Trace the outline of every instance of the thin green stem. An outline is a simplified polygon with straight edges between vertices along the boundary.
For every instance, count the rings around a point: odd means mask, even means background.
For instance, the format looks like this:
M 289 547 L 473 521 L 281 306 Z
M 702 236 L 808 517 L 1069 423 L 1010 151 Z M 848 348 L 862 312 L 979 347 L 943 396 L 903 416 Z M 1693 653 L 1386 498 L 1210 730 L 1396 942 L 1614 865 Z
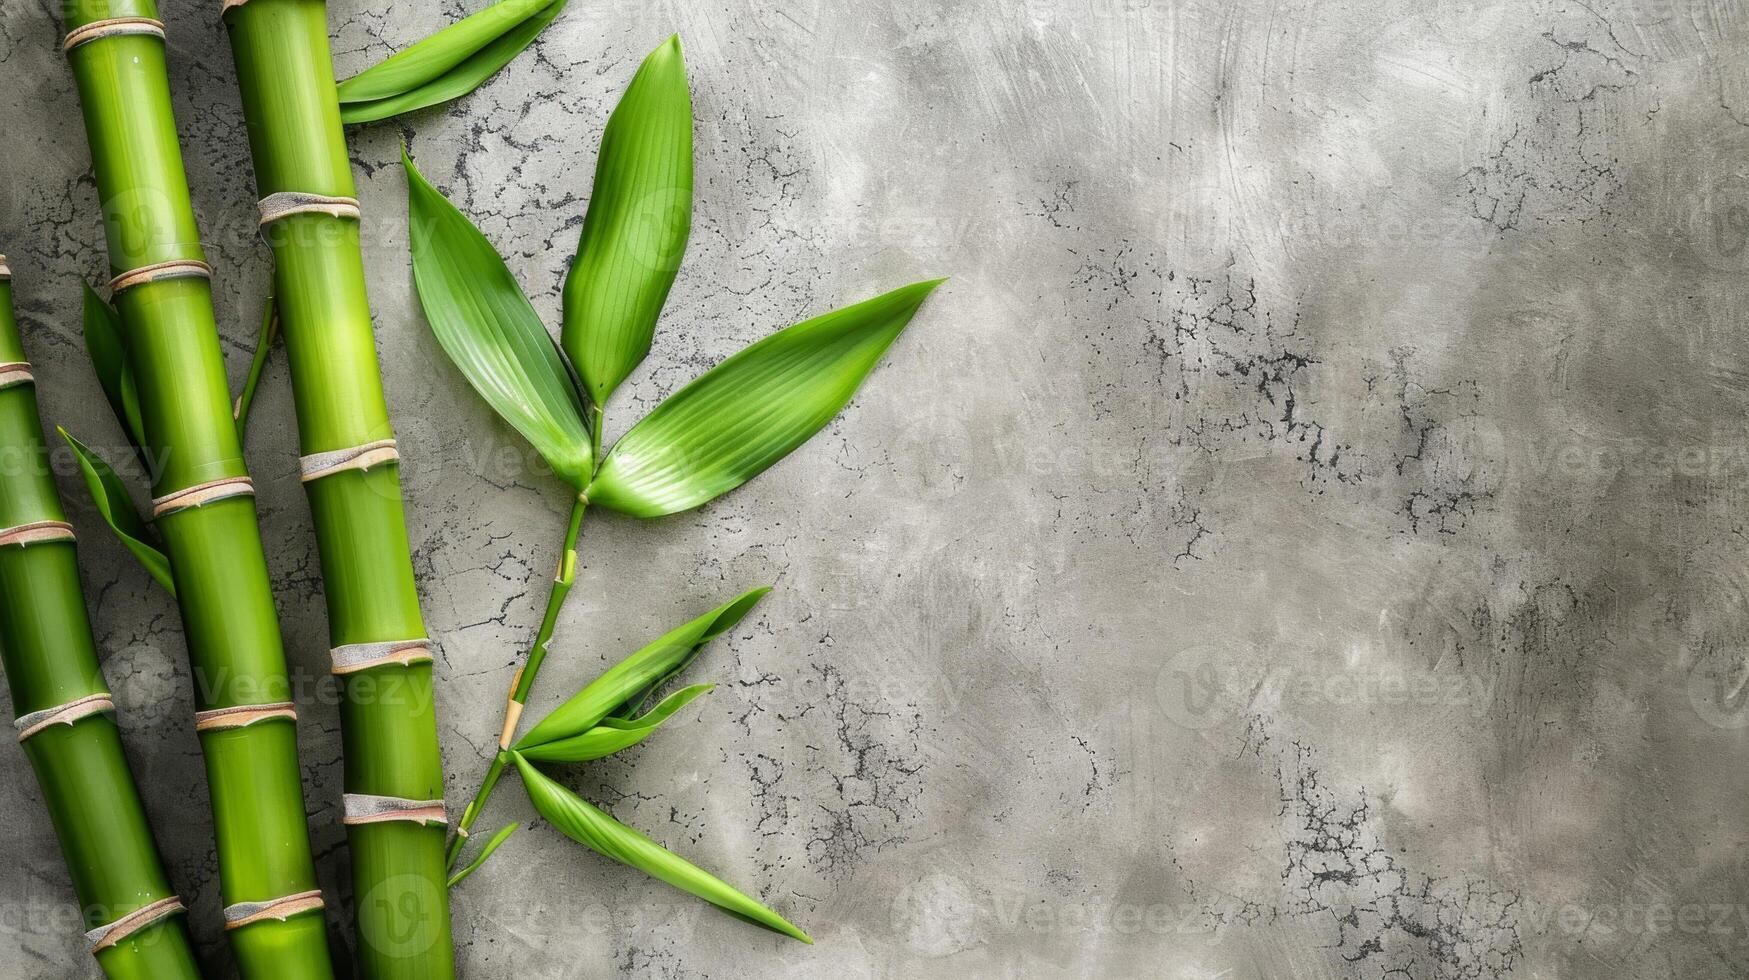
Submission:
M 480 814 L 510 760 L 509 752 L 500 750 L 495 757 L 480 788 L 467 806 L 457 824 L 457 833 L 452 837 L 447 856 L 447 866 L 452 870 L 455 866 L 472 825 Z
M 278 332 L 279 321 L 274 295 L 270 292 L 266 298 L 256 347 L 244 387 L 235 404 L 233 413 L 240 442 L 245 441 L 249 414 L 257 387 Z
M 509 761 L 509 752 L 522 711 L 548 650 L 558 617 L 575 580 L 577 557 L 576 548 L 588 503 L 587 497 L 580 493 L 575 499 L 570 513 L 559 566 L 543 617 L 527 662 L 516 674 L 508 700 L 505 723 L 500 736 L 500 747 L 479 790 L 463 813 L 449 847 L 448 866 L 454 870 L 472 824 L 481 814 Z M 591 475 L 601 467 L 605 408 L 599 405 L 591 405 Z M 456 875 L 451 886 L 482 865 L 499 840 L 495 840 L 468 870 Z
M 527 662 L 520 672 L 510 698 L 511 702 L 519 706 L 525 704 L 533 683 L 546 656 L 561 608 L 574 583 L 577 559 L 576 546 L 587 505 L 586 498 L 579 496 L 574 500 L 567 529 L 559 566 L 542 621 Z M 506 742 L 501 748 L 509 748 Z M 507 735 L 515 734 L 512 729 Z
M 448 865 L 453 871 L 471 826 L 481 814 L 509 761 L 508 749 L 514 740 L 522 709 L 545 657 L 564 603 L 575 581 L 577 558 L 576 548 L 588 502 L 580 495 L 573 501 L 558 568 L 538 632 L 526 663 L 516 674 L 508 700 L 505 720 L 500 736 L 500 750 L 495 757 L 480 788 L 463 813 L 449 847 Z

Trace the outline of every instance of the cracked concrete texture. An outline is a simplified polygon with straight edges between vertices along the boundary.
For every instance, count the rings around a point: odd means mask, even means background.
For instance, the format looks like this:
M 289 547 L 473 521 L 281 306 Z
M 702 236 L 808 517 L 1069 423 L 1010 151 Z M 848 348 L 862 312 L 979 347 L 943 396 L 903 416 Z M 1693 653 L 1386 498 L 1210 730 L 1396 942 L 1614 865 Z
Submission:
M 1743 571 L 1749 286 L 1749 9 L 1738 0 L 1312 3 L 1275 0 L 976 0 L 967 3 L 573 4 L 531 53 L 462 103 L 352 132 L 383 363 L 404 452 L 415 560 L 434 637 L 452 801 L 471 793 L 556 556 L 565 494 L 450 369 L 418 315 L 406 264 L 400 141 L 498 246 L 550 325 L 582 215 L 600 126 L 640 57 L 673 30 L 685 40 L 698 118 L 697 227 L 653 352 L 614 407 L 609 438 L 710 364 L 774 328 L 919 277 L 953 275 L 847 413 L 789 461 L 705 510 L 662 521 L 590 520 L 581 576 L 533 710 L 538 713 L 647 638 L 755 583 L 778 590 L 688 675 L 720 686 L 642 748 L 565 774 L 570 786 L 798 920 L 820 945 L 777 941 L 560 839 L 509 785 L 483 823 L 527 826 L 455 899 L 466 976 L 1141 976 L 1179 978 L 1724 978 L 1749 974 L 1748 771 L 1749 580 Z M 102 242 L 84 138 L 46 0 L 0 12 L 0 227 L 49 421 L 117 446 L 78 339 L 78 280 L 102 276 Z M 227 969 L 186 667 L 175 613 L 115 543 L 88 531 L 82 553 L 96 625 L 164 851 L 216 974 Z M 276 359 L 261 394 L 250 446 L 291 656 L 305 681 L 302 735 L 312 826 L 338 941 L 349 942 L 337 716 L 322 671 L 322 584 L 299 488 L 285 367 Z M 241 380 L 269 267 L 253 232 L 252 186 L 227 47 L 210 4 L 168 4 L 174 85 L 234 376 Z M 60 858 L 21 757 L 0 796 L 9 813 L 0 975 L 57 978 L 85 969 Z M 329 4 L 342 75 L 429 31 L 437 17 L 413 4 L 338 0 Z M 66 465 L 61 484 L 82 529 L 97 520 Z

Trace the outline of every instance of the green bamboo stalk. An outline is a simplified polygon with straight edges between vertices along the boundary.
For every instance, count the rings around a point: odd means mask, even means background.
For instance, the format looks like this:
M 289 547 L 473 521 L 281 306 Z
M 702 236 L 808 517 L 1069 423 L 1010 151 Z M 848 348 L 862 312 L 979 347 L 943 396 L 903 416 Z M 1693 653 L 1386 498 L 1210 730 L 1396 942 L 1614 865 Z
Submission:
M 341 125 L 323 0 L 249 0 L 226 13 L 264 217 L 277 201 L 330 206 L 272 220 L 266 233 L 276 261 L 276 291 L 294 391 L 301 451 L 306 456 L 340 452 L 393 439 L 378 365 L 360 247 L 354 184 Z M 332 645 L 336 647 L 418 640 L 425 637 L 406 529 L 397 463 L 390 460 L 305 481 L 325 579 Z M 443 823 L 400 821 L 350 825 L 360 962 L 366 977 L 432 980 L 454 976 Z M 428 654 L 410 665 L 390 662 L 342 677 L 346 793 L 413 801 L 439 801 L 445 793 Z
M 118 280 L 115 300 L 124 328 L 126 353 L 137 382 L 144 435 L 163 465 L 153 491 L 157 499 L 220 480 L 234 494 L 161 514 L 158 519 L 174 579 L 194 675 L 196 708 L 202 712 L 291 702 L 291 689 L 252 495 L 235 481 L 246 478 L 206 276 L 189 263 L 204 263 L 172 114 L 162 29 L 153 0 L 67 0 L 64 19 L 103 211 L 110 266 L 118 276 L 164 263 L 181 263 L 134 285 Z M 249 915 L 248 903 L 269 903 L 317 892 L 297 755 L 295 722 L 281 714 L 238 727 L 208 727 L 200 733 L 214 814 L 222 892 L 229 918 Z M 302 907 L 279 905 L 227 932 L 242 973 L 248 978 L 325 978 L 333 977 L 321 908 L 306 897 Z
M 90 931 L 173 897 L 111 714 L 104 712 L 42 729 L 21 743 L 35 771 Z M 16 717 L 46 710 L 95 694 L 107 694 L 81 592 L 74 542 L 67 538 L 0 547 L 0 649 Z M 0 382 L 0 448 L 14 463 L 0 468 L 0 527 L 11 528 L 65 520 L 47 460 L 34 386 L 24 375 Z M 95 954 L 106 976 L 119 980 L 199 979 L 200 974 L 183 913 L 178 906 Z M 0 255 L 0 364 L 26 362 L 13 312 L 10 276 Z

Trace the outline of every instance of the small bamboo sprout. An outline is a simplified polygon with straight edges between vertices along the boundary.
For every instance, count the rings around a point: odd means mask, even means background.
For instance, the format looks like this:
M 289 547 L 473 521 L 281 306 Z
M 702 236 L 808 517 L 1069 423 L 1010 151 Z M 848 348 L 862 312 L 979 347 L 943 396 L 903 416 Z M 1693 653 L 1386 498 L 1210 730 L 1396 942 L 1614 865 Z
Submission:
M 67 523 L 48 467 L 10 466 L 0 469 L 0 651 L 15 710 L 19 741 L 33 766 L 84 912 L 87 943 L 106 975 L 117 980 L 197 980 L 200 975 L 181 905 L 168 883 L 112 715 L 115 710 L 102 676 L 80 587 L 72 527 Z M 0 255 L 0 450 L 13 460 L 46 460 L 32 371 L 24 355 L 12 307 L 10 271 Z
M 164 28 L 153 0 L 68 0 L 65 47 L 80 92 L 104 222 L 127 369 L 133 380 L 143 451 L 155 460 L 153 513 L 182 617 L 195 680 L 196 719 L 212 800 L 226 927 L 243 976 L 254 978 L 327 978 L 333 974 L 309 842 L 296 742 L 295 712 L 250 482 L 244 465 L 212 309 L 209 277 L 184 174 L 166 74 Z

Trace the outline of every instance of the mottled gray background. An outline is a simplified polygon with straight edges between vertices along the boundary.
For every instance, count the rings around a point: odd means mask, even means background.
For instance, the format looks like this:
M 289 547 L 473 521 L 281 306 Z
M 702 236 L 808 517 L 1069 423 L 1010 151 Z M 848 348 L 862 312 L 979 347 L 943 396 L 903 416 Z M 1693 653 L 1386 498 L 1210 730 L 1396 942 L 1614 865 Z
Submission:
M 600 126 L 641 56 L 676 29 L 685 41 L 698 117 L 697 230 L 652 355 L 615 408 L 615 432 L 700 370 L 773 328 L 920 277 L 952 275 L 844 418 L 786 463 L 704 511 L 647 524 L 606 516 L 586 526 L 583 569 L 536 711 L 646 639 L 753 583 L 776 583 L 775 596 L 691 673 L 722 685 L 647 746 L 568 777 L 581 792 L 784 911 L 820 939 L 813 949 L 769 937 L 557 838 L 509 783 L 483 825 L 521 819 L 527 828 L 457 895 L 456 933 L 468 977 L 728 977 L 1603 978 L 1723 978 L 1749 974 L 1746 488 L 1749 484 L 1749 9 L 1736 0 L 1317 3 L 1267 0 L 985 0 L 872 4 L 577 0 L 529 55 L 469 100 L 353 132 L 383 364 L 405 455 L 418 569 L 435 638 L 452 801 L 471 793 L 556 556 L 566 494 L 458 379 L 423 326 L 409 287 L 400 142 L 499 246 L 551 325 L 586 201 Z M 9 0 L 0 19 L 0 225 L 49 421 L 117 446 L 78 339 L 78 282 L 104 270 L 88 156 L 48 0 Z M 225 971 L 214 862 L 179 628 L 172 606 L 105 535 L 61 457 L 108 670 L 171 868 L 216 971 Z M 340 931 L 346 874 L 337 719 L 323 671 L 324 615 L 282 361 L 269 368 L 250 446 L 290 649 L 306 685 L 302 734 L 313 832 Z M 253 235 L 252 183 L 217 2 L 167 3 L 179 111 L 234 376 L 240 381 L 269 262 Z M 87 973 L 51 832 L 20 757 L 2 789 L 0 974 L 30 978 Z M 481 4 L 338 0 L 330 5 L 343 75 Z

